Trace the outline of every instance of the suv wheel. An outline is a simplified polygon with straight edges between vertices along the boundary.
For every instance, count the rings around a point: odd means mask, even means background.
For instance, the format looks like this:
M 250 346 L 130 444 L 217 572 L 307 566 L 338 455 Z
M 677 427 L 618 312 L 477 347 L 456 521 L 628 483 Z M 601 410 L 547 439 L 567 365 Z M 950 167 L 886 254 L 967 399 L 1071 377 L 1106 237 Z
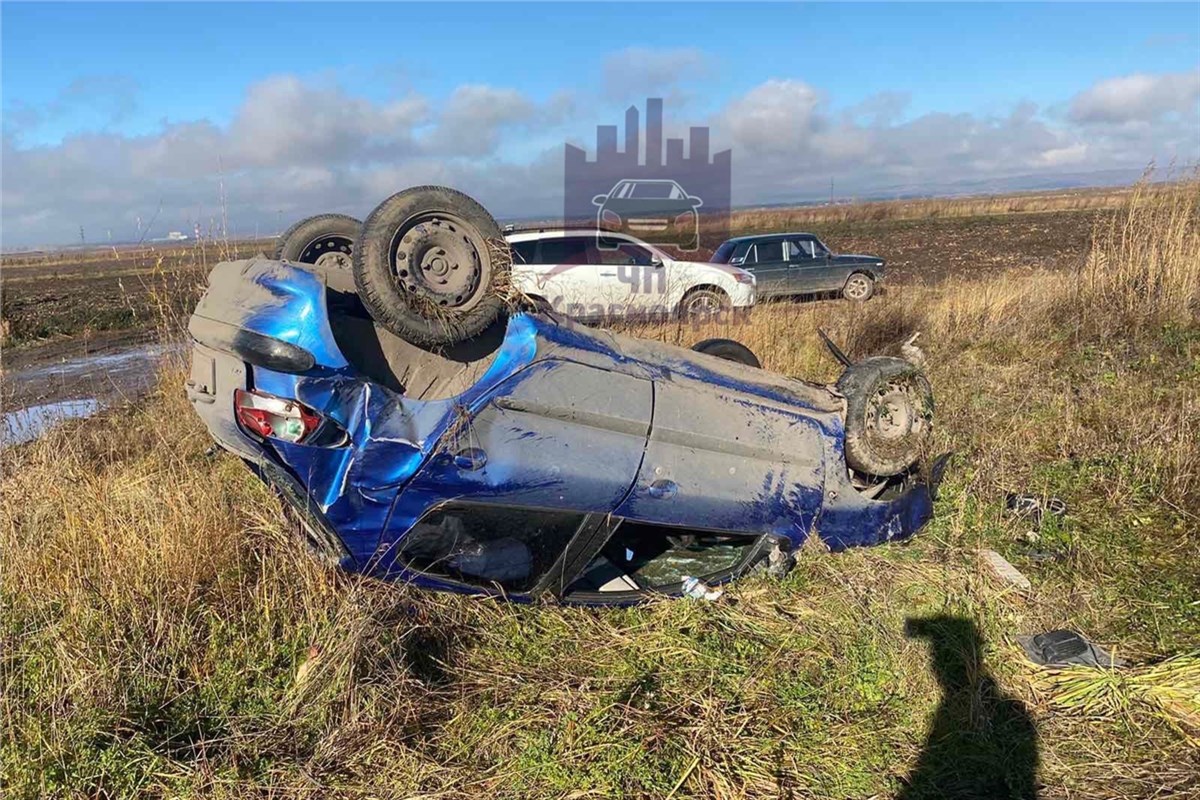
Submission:
M 724 292 L 714 289 L 703 288 L 693 290 L 686 295 L 680 305 L 680 316 L 685 319 L 699 319 L 712 316 L 731 307 L 730 299 Z

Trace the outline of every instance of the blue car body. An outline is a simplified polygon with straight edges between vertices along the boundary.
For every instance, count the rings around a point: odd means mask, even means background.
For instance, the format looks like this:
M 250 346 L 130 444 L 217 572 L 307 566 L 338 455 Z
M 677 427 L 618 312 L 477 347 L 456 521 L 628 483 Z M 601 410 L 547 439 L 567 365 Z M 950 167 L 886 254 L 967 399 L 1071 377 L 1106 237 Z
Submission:
M 219 444 L 242 457 L 298 509 L 311 535 L 343 568 L 433 589 L 503 595 L 519 601 L 545 596 L 581 604 L 629 603 L 660 594 L 679 594 L 688 575 L 719 584 L 768 559 L 779 561 L 813 535 L 834 550 L 908 538 L 929 519 L 933 503 L 927 485 L 904 477 L 872 499 L 852 478 L 843 453 L 845 401 L 832 387 L 799 381 L 676 347 L 583 327 L 545 315 L 515 313 L 465 353 L 429 353 L 391 336 L 361 311 L 348 275 L 277 261 L 255 259 L 217 265 L 189 326 L 194 342 L 189 398 Z M 235 408 L 235 393 L 247 391 L 302 404 L 335 433 L 319 443 L 289 441 L 249 431 Z

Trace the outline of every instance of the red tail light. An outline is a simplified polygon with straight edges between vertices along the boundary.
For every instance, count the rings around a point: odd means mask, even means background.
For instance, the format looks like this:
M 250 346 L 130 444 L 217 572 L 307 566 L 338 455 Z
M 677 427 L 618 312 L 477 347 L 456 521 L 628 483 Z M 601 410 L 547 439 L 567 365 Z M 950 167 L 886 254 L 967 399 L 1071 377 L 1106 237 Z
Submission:
M 299 443 L 330 447 L 344 444 L 347 437 L 344 430 L 314 410 L 296 400 L 283 398 L 257 391 L 237 389 L 234 394 L 235 411 L 238 422 L 244 430 L 259 437 L 277 439 L 291 443 Z

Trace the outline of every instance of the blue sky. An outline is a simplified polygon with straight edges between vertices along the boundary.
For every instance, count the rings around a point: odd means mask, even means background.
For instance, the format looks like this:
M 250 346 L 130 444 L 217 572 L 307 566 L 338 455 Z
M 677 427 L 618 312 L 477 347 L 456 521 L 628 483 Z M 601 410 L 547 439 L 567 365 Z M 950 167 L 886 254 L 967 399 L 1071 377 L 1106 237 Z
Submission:
M 683 4 L 654 5 L 512 4 L 26 4 L 5 2 L 1 8 L 5 156 L 32 163 L 4 186 L 6 206 L 22 204 L 34 188 L 14 183 L 71 161 L 72 146 L 94 148 L 93 162 L 111 150 L 114 166 L 145 173 L 148 142 L 162 150 L 185 136 L 199 137 L 192 151 L 257 185 L 303 169 L 343 164 L 340 174 L 318 176 L 321 186 L 340 185 L 375 162 L 397 174 L 459 176 L 495 197 L 504 181 L 535 181 L 564 139 L 587 140 L 594 123 L 615 121 L 618 110 L 651 94 L 667 97 L 667 113 L 681 124 L 711 124 L 735 151 L 735 201 L 803 200 L 810 187 L 801 180 L 755 189 L 781 163 L 830 165 L 813 185 L 826 185 L 833 173 L 865 194 L 897 186 L 940 185 L 948 168 L 979 179 L 1040 170 L 1131 168 L 1155 158 L 1195 159 L 1200 147 L 1192 77 L 1200 66 L 1200 4 L 1182 4 Z M 280 125 L 305 126 L 304 103 L 326 116 L 352 106 L 365 128 L 336 124 L 325 142 L 304 141 L 311 151 L 288 161 L 299 145 L 253 115 L 275 113 Z M 961 126 L 950 141 L 972 136 L 977 154 L 939 167 L 923 154 L 940 124 Z M 199 169 L 172 170 L 167 164 L 166 188 L 138 178 L 184 209 L 191 180 L 202 205 L 212 199 Z M 71 228 L 47 199 L 5 219 L 40 236 Z M 1008 134 L 1029 138 L 1009 170 L 984 158 L 989 138 L 1004 140 Z M 487 134 L 440 150 L 432 140 L 457 140 L 450 123 Z M 387 147 L 353 153 L 353 136 L 387 138 Z M 797 131 L 778 143 L 763 138 L 768 125 Z M 540 212 L 555 203 L 548 190 L 528 200 Z M 865 166 L 882 151 L 907 165 Z M 380 133 L 387 123 L 406 128 L 404 143 Z M 463 98 L 464 87 L 487 87 L 488 94 Z M 135 212 L 121 207 L 112 214 L 118 226 Z M 69 171 L 95 172 L 98 165 L 71 163 Z M 265 153 L 262 140 L 279 141 L 279 152 Z M 346 193 L 336 203 L 362 212 Z M 1140 116 L 1109 107 L 1146 107 Z M 137 198 L 120 192 L 116 202 L 138 204 Z M 489 164 L 508 177 L 482 176 Z M 306 211 L 307 199 L 287 206 Z

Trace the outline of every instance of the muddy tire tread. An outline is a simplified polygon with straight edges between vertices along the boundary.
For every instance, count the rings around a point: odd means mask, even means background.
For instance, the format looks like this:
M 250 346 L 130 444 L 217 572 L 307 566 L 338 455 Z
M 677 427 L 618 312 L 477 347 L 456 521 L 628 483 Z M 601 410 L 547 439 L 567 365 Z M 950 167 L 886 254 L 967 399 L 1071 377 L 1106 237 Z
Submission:
M 499 226 L 483 206 L 466 194 L 448 187 L 426 185 L 409 188 L 391 196 L 374 209 L 363 223 L 361 236 L 353 254 L 354 279 L 360 299 L 376 321 L 398 336 L 419 347 L 436 348 L 458 343 L 481 333 L 498 318 L 505 308 L 505 301 L 493 291 L 468 312 L 447 320 L 427 319 L 407 303 L 392 277 L 388 249 L 398 226 L 414 215 L 440 210 L 455 214 L 476 227 L 480 236 L 486 241 L 502 237 Z M 419 195 L 432 195 L 441 201 L 433 208 L 412 204 L 407 209 L 403 203 Z M 496 284 L 498 265 L 493 264 L 489 283 Z
M 865 427 L 866 405 L 882 383 L 892 379 L 911 376 L 917 379 L 918 386 L 926 399 L 927 413 L 932 415 L 933 407 L 932 388 L 921 369 L 908 361 L 892 357 L 872 357 L 857 363 L 847 369 L 838 380 L 837 388 L 847 398 L 847 411 L 845 429 L 845 456 L 847 464 L 855 470 L 877 476 L 889 476 L 902 473 L 918 461 L 928 432 L 919 441 L 907 443 L 907 448 L 890 454 L 877 450 L 868 439 Z

